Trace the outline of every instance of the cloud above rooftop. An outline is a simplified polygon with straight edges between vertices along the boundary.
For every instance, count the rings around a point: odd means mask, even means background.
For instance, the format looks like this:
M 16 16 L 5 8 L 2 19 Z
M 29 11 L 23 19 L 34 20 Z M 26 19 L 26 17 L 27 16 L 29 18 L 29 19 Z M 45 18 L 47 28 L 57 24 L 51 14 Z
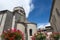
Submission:
M 50 23 L 40 23 L 42 24 L 37 24 L 38 28 L 37 26 L 38 30 L 40 28 L 45 28 L 47 26 L 51 26 Z
M 0 11 L 3 10 L 7 10 L 5 9 L 12 11 L 14 7 L 19 6 L 23 7 L 25 9 L 26 17 L 28 17 L 29 13 L 29 12 L 33 10 L 34 6 L 32 2 L 32 0 L 0 0 Z

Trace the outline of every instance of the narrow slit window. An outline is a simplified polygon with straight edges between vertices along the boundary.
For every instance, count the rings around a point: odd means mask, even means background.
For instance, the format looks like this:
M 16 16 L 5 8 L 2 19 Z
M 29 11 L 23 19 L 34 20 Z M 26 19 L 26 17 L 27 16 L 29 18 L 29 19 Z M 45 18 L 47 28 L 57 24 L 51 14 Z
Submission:
M 30 32 L 30 36 L 32 36 L 32 29 L 30 29 L 29 32 Z

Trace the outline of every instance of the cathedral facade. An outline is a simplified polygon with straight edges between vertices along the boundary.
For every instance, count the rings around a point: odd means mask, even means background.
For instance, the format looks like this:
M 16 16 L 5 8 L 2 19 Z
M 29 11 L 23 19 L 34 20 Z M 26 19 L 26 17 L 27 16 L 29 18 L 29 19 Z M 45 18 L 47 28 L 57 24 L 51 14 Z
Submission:
M 0 11 L 0 33 L 1 35 L 3 31 L 6 30 L 11 29 L 9 28 L 14 28 L 18 29 L 24 33 L 24 39 L 27 40 L 33 40 L 31 38 L 37 31 L 37 24 L 33 23 L 27 21 L 26 15 L 24 9 L 21 7 L 15 7 L 12 12 L 8 10 L 6 10 Z

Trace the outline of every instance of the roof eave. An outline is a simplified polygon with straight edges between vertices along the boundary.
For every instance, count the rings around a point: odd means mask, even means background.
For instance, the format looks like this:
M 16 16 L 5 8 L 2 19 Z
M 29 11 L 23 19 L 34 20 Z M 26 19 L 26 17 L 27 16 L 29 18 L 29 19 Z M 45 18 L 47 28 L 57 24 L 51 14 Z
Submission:
M 53 0 L 51 9 L 50 14 L 49 22 L 50 22 L 52 14 L 52 13 L 54 6 L 56 0 Z

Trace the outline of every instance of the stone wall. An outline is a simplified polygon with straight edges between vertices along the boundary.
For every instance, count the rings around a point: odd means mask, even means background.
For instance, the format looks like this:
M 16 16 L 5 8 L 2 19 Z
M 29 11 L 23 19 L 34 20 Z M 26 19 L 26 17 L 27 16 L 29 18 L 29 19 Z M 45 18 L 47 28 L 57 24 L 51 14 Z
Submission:
M 50 21 L 52 27 L 54 32 L 60 32 L 60 0 L 54 0 L 55 2 L 53 6 L 52 13 Z
M 36 32 L 37 34 L 37 31 L 36 24 L 34 24 L 30 23 L 30 25 L 28 22 L 27 26 L 28 38 L 28 40 L 32 40 L 31 38 Z M 32 36 L 30 36 L 30 29 L 32 29 Z

